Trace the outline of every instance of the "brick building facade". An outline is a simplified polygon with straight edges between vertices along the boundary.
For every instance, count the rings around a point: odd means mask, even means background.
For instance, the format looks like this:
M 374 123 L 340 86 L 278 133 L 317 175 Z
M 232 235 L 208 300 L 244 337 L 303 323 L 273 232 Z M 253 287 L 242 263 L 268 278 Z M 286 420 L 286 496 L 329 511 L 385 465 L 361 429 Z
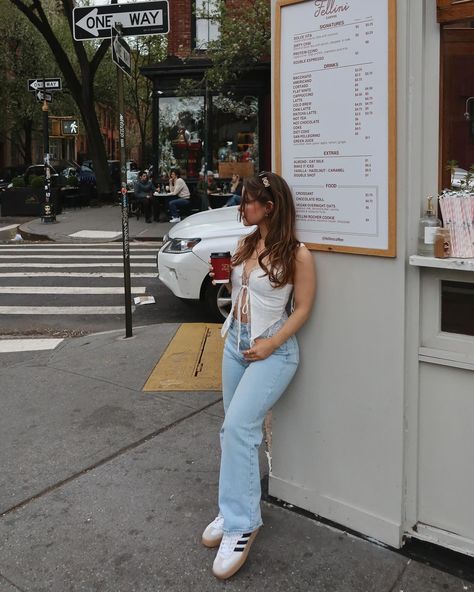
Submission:
M 168 36 L 168 56 L 163 62 L 143 68 L 142 73 L 153 81 L 152 101 L 153 133 L 152 139 L 155 170 L 166 174 L 170 168 L 178 166 L 191 184 L 201 170 L 212 170 L 222 177 L 227 178 L 237 170 L 247 175 L 257 171 L 271 168 L 271 109 L 270 58 L 265 58 L 250 71 L 243 72 L 237 83 L 222 89 L 218 92 L 211 92 L 204 88 L 193 97 L 177 97 L 177 91 L 183 79 L 202 80 L 204 73 L 211 65 L 204 50 L 192 51 L 204 48 L 203 37 L 207 29 L 212 35 L 218 34 L 216 27 L 211 24 L 207 27 L 201 14 L 196 12 L 196 2 L 202 7 L 207 0 L 174 0 L 170 4 L 170 30 Z M 178 133 L 180 129 L 191 138 L 184 143 Z M 232 5 L 233 0 L 229 0 L 228 5 Z

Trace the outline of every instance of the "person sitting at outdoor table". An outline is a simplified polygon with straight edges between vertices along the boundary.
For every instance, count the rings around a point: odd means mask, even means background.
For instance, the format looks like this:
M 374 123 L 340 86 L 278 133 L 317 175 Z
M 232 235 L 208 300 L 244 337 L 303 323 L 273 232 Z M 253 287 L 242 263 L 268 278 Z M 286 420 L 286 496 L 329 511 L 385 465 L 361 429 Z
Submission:
M 152 223 L 151 213 L 152 215 L 152 196 L 155 189 L 146 171 L 140 171 L 137 179 L 134 184 L 134 192 L 135 198 L 142 209 L 147 223 Z
M 242 181 L 239 174 L 235 173 L 232 176 L 232 181 L 230 191 L 233 195 L 229 198 L 224 207 L 233 206 L 239 205 L 241 201 L 243 185 Z
M 208 192 L 207 190 L 208 184 L 203 171 L 199 172 L 199 180 L 196 185 L 196 194 L 199 200 L 201 212 L 210 209 L 209 203 Z
M 170 223 L 176 223 L 181 220 L 178 208 L 186 205 L 189 203 L 190 195 L 189 189 L 185 182 L 180 176 L 180 171 L 175 169 L 170 172 L 170 197 L 176 197 L 176 199 L 171 199 L 168 203 L 171 216 Z
M 216 182 L 214 179 L 214 174 L 212 171 L 208 171 L 207 174 L 207 195 L 217 192 L 218 187 Z

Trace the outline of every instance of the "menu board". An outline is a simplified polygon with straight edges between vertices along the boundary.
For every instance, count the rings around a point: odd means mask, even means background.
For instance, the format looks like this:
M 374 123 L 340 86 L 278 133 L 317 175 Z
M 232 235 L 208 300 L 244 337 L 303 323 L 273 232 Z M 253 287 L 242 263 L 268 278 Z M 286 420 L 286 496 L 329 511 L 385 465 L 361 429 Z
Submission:
M 310 248 L 395 257 L 395 179 L 396 175 L 395 50 L 395 0 L 279 0 L 276 7 L 275 76 L 276 169 L 288 182 L 294 194 L 297 217 L 297 235 Z

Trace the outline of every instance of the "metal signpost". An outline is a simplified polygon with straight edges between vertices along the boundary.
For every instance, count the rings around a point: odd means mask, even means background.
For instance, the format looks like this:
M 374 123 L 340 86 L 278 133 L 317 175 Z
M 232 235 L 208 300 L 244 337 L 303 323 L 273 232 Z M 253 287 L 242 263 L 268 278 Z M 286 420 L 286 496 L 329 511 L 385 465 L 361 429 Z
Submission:
M 93 39 L 111 38 L 112 58 L 117 67 L 117 91 L 119 122 L 119 131 L 121 174 L 121 202 L 124 276 L 125 304 L 126 338 L 132 337 L 132 319 L 130 265 L 129 228 L 128 213 L 128 197 L 126 183 L 126 163 L 125 118 L 123 74 L 131 75 L 131 53 L 128 44 L 124 41 L 123 36 L 132 36 L 165 34 L 169 32 L 169 7 L 168 0 L 155 0 L 126 4 L 116 4 L 116 0 L 112 0 L 112 4 L 80 7 L 73 8 L 73 33 L 75 41 L 81 41 Z
M 111 27 L 112 53 L 112 58 L 117 66 L 117 91 L 119 123 L 120 159 L 121 167 L 121 202 L 122 224 L 124 278 L 125 306 L 126 338 L 132 336 L 131 282 L 130 267 L 129 228 L 128 211 L 128 198 L 126 182 L 126 160 L 125 137 L 125 113 L 124 98 L 123 69 L 122 64 L 130 66 L 131 61 L 130 50 L 126 42 L 122 39 L 120 22 Z M 119 48 L 119 51 L 114 53 L 114 47 Z
M 62 82 L 60 78 L 49 78 L 40 77 L 33 79 L 29 79 L 27 85 L 28 91 L 34 93 L 37 100 L 43 103 L 42 107 L 43 123 L 43 140 L 44 162 L 45 188 L 45 198 L 43 202 L 42 213 L 41 218 L 43 223 L 51 223 L 56 221 L 56 217 L 53 204 L 51 197 L 51 176 L 49 146 L 49 112 L 48 103 L 52 102 L 52 95 L 50 91 L 58 91 L 62 89 Z
M 45 99 L 42 107 L 43 117 L 43 137 L 44 155 L 45 197 L 43 204 L 41 220 L 45 223 L 51 223 L 56 221 L 56 217 L 51 197 L 51 174 L 50 165 L 49 142 L 48 104 Z
M 152 1 L 126 4 L 119 4 L 78 7 L 73 9 L 74 40 L 78 41 L 111 37 L 111 28 L 116 22 L 123 26 L 122 35 L 127 36 L 151 35 L 168 33 L 169 25 L 169 16 L 168 0 L 150 0 Z
M 27 83 L 27 90 L 35 94 L 37 100 L 43 103 L 42 107 L 43 123 L 43 148 L 44 156 L 45 196 L 43 203 L 41 219 L 45 223 L 51 223 L 56 221 L 56 217 L 53 204 L 51 197 L 51 176 L 49 146 L 49 110 L 48 103 L 52 102 L 52 96 L 51 91 L 60 91 L 62 88 L 62 82 L 60 78 L 51 78 L 40 77 L 33 79 L 29 79 Z

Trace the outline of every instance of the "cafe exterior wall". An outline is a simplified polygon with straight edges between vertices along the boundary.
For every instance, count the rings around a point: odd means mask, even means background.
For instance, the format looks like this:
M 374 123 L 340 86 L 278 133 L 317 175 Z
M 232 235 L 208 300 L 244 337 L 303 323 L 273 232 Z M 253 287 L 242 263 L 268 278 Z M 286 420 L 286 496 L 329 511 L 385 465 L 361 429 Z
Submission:
M 408 257 L 416 252 L 417 225 L 423 196 L 437 192 L 438 174 L 438 146 L 439 28 L 436 22 L 436 0 L 398 0 L 396 4 L 397 50 L 397 164 L 396 173 L 397 197 L 396 258 L 329 252 L 313 252 L 318 281 L 316 304 L 312 316 L 299 335 L 301 362 L 295 379 L 273 412 L 273 457 L 268 491 L 271 495 L 395 547 L 402 546 L 404 534 L 416 523 L 418 362 L 420 291 L 418 271 L 408 266 Z M 274 27 L 276 0 L 272 1 Z

